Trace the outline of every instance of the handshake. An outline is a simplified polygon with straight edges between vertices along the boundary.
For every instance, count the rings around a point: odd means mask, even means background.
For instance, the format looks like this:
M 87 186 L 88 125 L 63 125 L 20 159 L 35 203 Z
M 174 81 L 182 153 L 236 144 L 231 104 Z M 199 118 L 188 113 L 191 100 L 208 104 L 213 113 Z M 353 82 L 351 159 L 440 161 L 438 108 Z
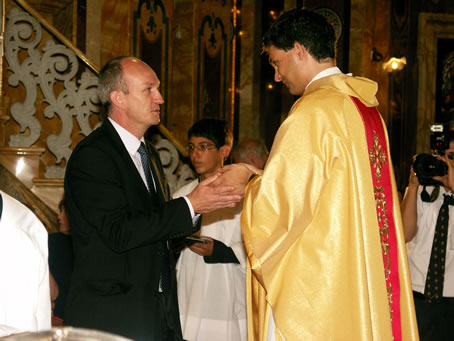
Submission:
M 233 207 L 242 200 L 246 186 L 252 175 L 264 172 L 251 165 L 243 163 L 239 163 L 226 166 L 218 170 L 218 173 L 200 182 L 196 188 L 186 196 L 191 202 L 195 214 L 202 214 L 226 207 Z
M 263 171 L 249 164 L 243 163 L 237 163 L 228 165 L 218 170 L 219 177 L 210 185 L 214 187 L 224 185 L 230 186 L 234 188 L 232 194 L 244 195 L 245 189 L 249 181 L 253 175 L 261 175 Z

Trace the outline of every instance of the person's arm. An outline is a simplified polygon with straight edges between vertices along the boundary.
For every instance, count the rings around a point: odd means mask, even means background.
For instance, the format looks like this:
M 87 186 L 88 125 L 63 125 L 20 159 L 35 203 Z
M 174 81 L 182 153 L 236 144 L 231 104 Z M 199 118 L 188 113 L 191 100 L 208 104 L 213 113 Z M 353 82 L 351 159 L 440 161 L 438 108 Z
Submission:
M 403 228 L 405 240 L 407 242 L 411 241 L 417 233 L 417 197 L 418 193 L 419 183 L 413 184 L 411 183 L 411 179 L 403 199 L 401 203 L 401 208 Z M 412 170 L 410 178 L 416 178 L 416 182 L 418 181 Z
M 194 232 L 189 208 L 185 200 L 181 198 L 164 203 L 144 204 L 147 194 L 139 176 L 134 174 L 135 170 L 134 165 L 130 166 L 116 156 L 115 152 L 85 145 L 82 150 L 76 150 L 69 161 L 65 178 L 65 195 L 67 199 L 67 211 L 74 234 L 86 236 L 96 231 L 106 245 L 116 252 L 121 252 L 162 240 L 177 238 Z
M 240 263 L 235 254 L 232 248 L 226 245 L 222 242 L 218 240 L 213 240 L 213 250 L 211 255 L 204 256 L 204 260 L 206 264 L 227 263 L 233 263 L 238 264 Z
M 49 270 L 49 276 L 50 292 L 51 306 L 52 312 L 54 311 L 55 307 L 55 302 L 57 298 L 59 295 L 59 287 L 51 272 Z
M 227 185 L 235 187 L 234 193 L 243 195 L 246 187 L 250 180 L 256 175 L 262 175 L 263 171 L 251 165 L 244 163 L 236 163 L 225 166 L 219 170 L 220 175 L 218 179 L 213 183 L 214 186 Z
M 197 230 L 197 226 L 193 226 L 190 210 L 184 198 L 180 198 L 162 203 L 156 203 L 147 207 L 144 203 L 144 188 L 133 165 L 129 166 L 118 155 L 115 151 L 102 144 L 93 146 L 86 146 L 74 151 L 68 164 L 65 179 L 65 194 L 67 198 L 67 209 L 71 225 L 76 225 L 74 233 L 80 233 L 84 228 L 83 235 L 91 234 L 94 228 L 104 242 L 115 252 L 121 252 L 162 240 L 179 238 L 193 233 Z M 240 195 L 228 195 L 234 189 L 228 186 L 210 187 L 215 178 L 203 180 L 188 197 L 193 204 L 195 213 L 209 212 L 217 208 L 233 205 L 242 199 Z M 75 219 L 75 224 L 70 219 Z
M 201 237 L 209 241 L 206 243 L 202 243 L 196 242 L 189 246 L 190 249 L 197 254 L 204 257 L 204 261 L 209 264 L 224 263 L 233 263 L 240 264 L 232 248 L 226 245 L 221 241 L 205 236 Z
M 193 191 L 186 196 L 189 199 L 195 213 L 200 214 L 208 213 L 221 208 L 230 207 L 235 207 L 242 198 L 244 192 L 242 193 L 237 193 L 234 186 L 231 184 L 219 183 L 220 173 L 218 173 L 202 181 L 195 187 Z

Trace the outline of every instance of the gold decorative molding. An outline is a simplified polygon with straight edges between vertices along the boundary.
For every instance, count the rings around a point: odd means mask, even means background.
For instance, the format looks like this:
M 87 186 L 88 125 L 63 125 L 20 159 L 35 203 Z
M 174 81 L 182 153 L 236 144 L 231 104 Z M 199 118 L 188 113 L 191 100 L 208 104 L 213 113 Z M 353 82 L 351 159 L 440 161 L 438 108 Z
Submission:
M 45 152 L 45 148 L 23 147 L 0 147 L 0 162 L 5 167 L 19 180 L 29 189 L 33 186 L 33 178 L 39 177 L 40 161 L 41 155 Z
M 54 178 L 33 178 L 33 185 L 31 191 L 36 195 L 50 208 L 57 213 L 59 212 L 59 204 L 63 197 L 64 193 L 64 179 Z
M 416 152 L 418 153 L 430 151 L 430 137 L 429 130 L 430 124 L 434 123 L 436 106 L 436 85 L 437 63 L 437 45 L 438 39 L 454 39 L 454 14 L 420 13 L 418 25 L 418 44 L 417 49 L 418 71 L 418 93 L 417 116 L 417 145 Z
M 2 163 L 0 163 L 0 188 L 6 193 L 15 198 L 30 208 L 41 221 L 49 232 L 54 232 L 58 231 L 58 217 L 56 211 L 51 209 L 48 205 L 35 194 Z
M 46 1 L 40 0 L 28 0 L 29 5 L 30 5 L 35 9 L 41 13 L 45 13 L 47 14 L 54 15 L 58 14 L 58 13 L 69 5 L 73 3 L 73 0 L 44 0 Z
M 49 187 L 62 187 L 64 183 L 64 179 L 56 178 L 35 178 L 34 177 L 33 182 L 36 187 L 44 187 L 42 186 Z
M 11 154 L 23 156 L 36 156 L 40 157 L 45 151 L 45 148 L 37 147 L 0 147 L 0 154 L 5 154 L 3 155 Z

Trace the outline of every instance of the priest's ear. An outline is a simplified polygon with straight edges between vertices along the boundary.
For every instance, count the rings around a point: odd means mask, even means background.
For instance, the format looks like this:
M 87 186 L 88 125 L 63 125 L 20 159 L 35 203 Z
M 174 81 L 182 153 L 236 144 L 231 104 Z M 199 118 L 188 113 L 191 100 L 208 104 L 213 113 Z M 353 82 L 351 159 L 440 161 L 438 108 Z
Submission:
M 297 55 L 299 59 L 302 59 L 308 55 L 310 55 L 309 52 L 305 46 L 297 42 L 294 43 L 294 48 Z

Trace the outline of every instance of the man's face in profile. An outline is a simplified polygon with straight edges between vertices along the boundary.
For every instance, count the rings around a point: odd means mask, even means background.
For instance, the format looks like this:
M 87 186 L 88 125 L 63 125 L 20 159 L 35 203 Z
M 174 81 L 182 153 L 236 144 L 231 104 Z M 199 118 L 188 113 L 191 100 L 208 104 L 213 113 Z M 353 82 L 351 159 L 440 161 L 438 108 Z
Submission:
M 288 89 L 291 95 L 301 95 L 304 91 L 306 84 L 303 83 L 299 77 L 301 70 L 301 57 L 295 47 L 288 51 L 283 50 L 271 45 L 267 50 L 269 57 L 269 61 L 271 65 L 275 70 L 274 79 L 277 82 L 282 82 Z

